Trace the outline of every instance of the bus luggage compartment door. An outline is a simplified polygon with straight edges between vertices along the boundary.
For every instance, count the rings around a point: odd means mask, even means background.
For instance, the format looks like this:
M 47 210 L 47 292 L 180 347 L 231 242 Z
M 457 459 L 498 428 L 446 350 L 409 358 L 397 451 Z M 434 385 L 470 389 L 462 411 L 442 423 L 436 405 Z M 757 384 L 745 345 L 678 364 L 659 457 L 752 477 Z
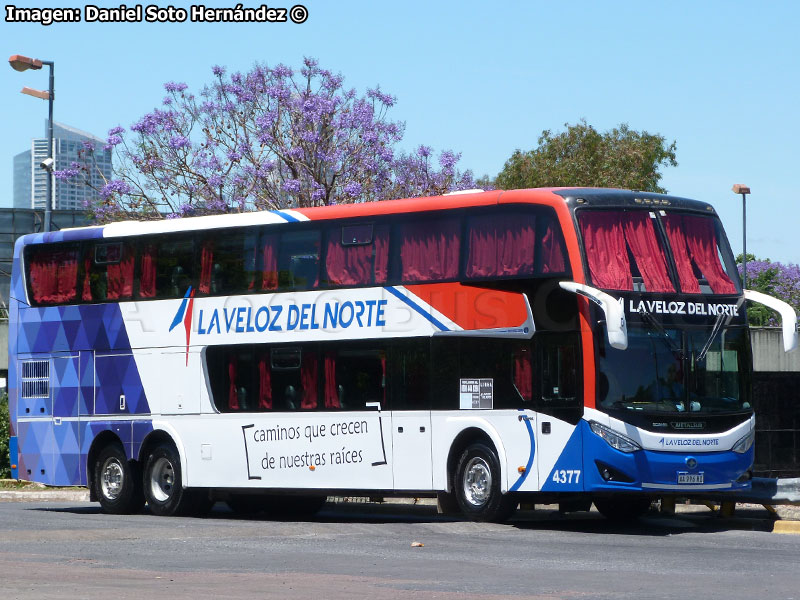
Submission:
M 393 411 L 392 416 L 392 429 L 394 490 L 432 490 L 431 433 L 431 422 L 430 411 Z

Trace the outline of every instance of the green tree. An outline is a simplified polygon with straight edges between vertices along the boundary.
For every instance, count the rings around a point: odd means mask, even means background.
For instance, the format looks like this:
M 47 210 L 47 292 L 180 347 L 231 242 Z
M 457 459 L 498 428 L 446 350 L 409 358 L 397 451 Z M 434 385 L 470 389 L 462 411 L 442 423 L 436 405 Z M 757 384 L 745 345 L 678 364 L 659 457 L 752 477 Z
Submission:
M 0 479 L 6 478 L 10 478 L 10 465 L 9 446 L 10 426 L 8 402 L 8 395 L 3 393 L 0 397 Z
M 666 192 L 659 184 L 662 175 L 659 170 L 662 166 L 677 166 L 675 140 L 670 145 L 662 135 L 633 131 L 626 123 L 602 134 L 583 120 L 574 125 L 565 124 L 566 130 L 557 134 L 545 129 L 539 138 L 537 147 L 528 151 L 516 150 L 506 163 L 496 179 L 496 186 L 501 189 L 513 189 L 535 187 L 581 186 L 621 188 L 657 192 Z

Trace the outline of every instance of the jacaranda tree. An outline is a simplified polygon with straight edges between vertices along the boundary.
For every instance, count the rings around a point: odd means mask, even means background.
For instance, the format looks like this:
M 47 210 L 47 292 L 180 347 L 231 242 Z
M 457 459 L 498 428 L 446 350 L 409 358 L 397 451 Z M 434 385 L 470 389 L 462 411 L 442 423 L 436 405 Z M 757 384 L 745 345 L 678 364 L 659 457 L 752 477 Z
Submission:
M 109 131 L 107 143 L 114 151 L 114 178 L 96 189 L 99 199 L 91 208 L 101 222 L 123 218 L 155 218 L 253 210 L 317 206 L 440 193 L 475 187 L 471 171 L 459 172 L 456 165 L 461 155 L 444 150 L 436 160 L 430 147 L 420 146 L 412 154 L 397 152 L 405 124 L 388 120 L 387 113 L 397 100 L 377 87 L 360 96 L 352 89 L 344 89 L 342 75 L 320 68 L 314 59 L 306 58 L 299 74 L 285 65 L 253 67 L 249 72 L 228 74 L 223 67 L 213 66 L 214 80 L 195 96 L 184 83 L 168 82 L 162 106 L 145 115 L 127 130 L 119 126 Z M 88 175 L 95 167 L 91 147 L 85 148 L 82 161 L 56 175 L 83 185 L 91 185 Z
M 752 289 L 780 299 L 792 305 L 796 312 L 800 313 L 800 265 L 789 263 L 772 262 L 768 259 L 758 259 L 748 253 L 747 272 L 747 287 Z M 751 303 L 748 307 L 748 318 L 751 325 L 760 326 L 774 326 L 779 324 L 774 312 L 762 305 Z M 742 256 L 740 254 L 737 258 L 739 273 L 743 274 Z

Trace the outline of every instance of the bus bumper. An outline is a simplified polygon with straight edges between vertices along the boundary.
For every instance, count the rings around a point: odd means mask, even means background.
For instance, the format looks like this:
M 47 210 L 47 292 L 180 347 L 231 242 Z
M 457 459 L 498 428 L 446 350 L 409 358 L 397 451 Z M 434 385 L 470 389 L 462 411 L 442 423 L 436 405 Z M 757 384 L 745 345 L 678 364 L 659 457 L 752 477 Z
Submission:
M 585 490 L 593 492 L 615 492 L 625 490 L 642 492 L 699 493 L 733 491 L 747 491 L 751 490 L 750 473 L 754 458 L 754 449 L 750 448 L 747 452 L 739 454 L 732 451 L 696 453 L 641 450 L 630 453 L 624 453 L 613 448 L 597 436 L 587 432 L 584 441 Z

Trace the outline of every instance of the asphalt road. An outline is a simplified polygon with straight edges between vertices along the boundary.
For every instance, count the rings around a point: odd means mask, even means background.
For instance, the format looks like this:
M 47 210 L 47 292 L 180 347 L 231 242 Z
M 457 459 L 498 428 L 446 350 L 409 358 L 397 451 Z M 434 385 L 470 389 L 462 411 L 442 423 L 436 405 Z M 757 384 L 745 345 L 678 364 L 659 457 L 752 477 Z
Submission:
M 594 514 L 560 516 L 551 510 L 527 513 L 504 525 L 464 522 L 436 515 L 434 507 L 399 505 L 329 505 L 315 519 L 285 522 L 237 517 L 219 505 L 209 518 L 158 518 L 146 513 L 125 517 L 102 515 L 95 503 L 0 503 L 0 581 L 2 598 L 88 598 L 92 599 L 149 598 L 259 598 L 345 600 L 403 598 L 416 599 L 563 598 L 800 599 L 800 535 L 782 535 L 757 530 L 768 528 L 760 519 L 724 521 L 707 513 L 669 518 L 653 516 L 632 525 L 615 525 Z

